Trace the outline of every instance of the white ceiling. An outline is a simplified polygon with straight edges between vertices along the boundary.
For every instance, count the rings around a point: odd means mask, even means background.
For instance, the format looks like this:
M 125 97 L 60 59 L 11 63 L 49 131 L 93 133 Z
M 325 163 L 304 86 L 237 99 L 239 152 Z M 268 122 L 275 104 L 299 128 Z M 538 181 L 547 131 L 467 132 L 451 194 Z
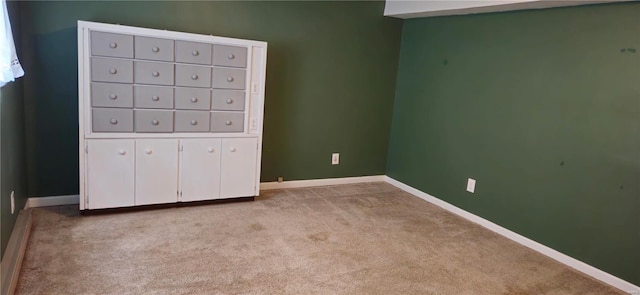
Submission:
M 400 18 L 410 18 L 436 16 L 482 13 L 504 11 L 528 9 L 535 9 L 555 7 L 583 5 L 589 4 L 634 1 L 632 0 L 566 0 L 562 1 L 552 0 L 386 0 L 384 15 Z

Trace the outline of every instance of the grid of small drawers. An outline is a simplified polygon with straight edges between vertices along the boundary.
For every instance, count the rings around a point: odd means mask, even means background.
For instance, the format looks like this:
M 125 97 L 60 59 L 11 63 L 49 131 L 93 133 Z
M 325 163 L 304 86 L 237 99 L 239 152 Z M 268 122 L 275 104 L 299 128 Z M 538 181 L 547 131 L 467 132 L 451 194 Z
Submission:
M 112 33 L 92 31 L 90 36 L 91 42 L 91 88 L 92 132 L 135 132 L 139 133 L 160 132 L 244 132 L 245 88 L 247 56 L 247 48 L 242 47 Z

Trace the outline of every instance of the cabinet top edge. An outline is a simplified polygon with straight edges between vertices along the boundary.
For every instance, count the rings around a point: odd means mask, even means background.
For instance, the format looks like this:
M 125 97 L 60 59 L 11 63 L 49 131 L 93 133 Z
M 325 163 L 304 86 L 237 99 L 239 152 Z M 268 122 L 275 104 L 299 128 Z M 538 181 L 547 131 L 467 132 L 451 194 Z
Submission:
M 228 45 L 250 46 L 267 48 L 268 42 L 252 40 L 218 36 L 175 31 L 138 27 L 116 24 L 110 24 L 78 20 L 77 23 L 78 32 L 85 30 L 97 30 L 104 32 L 122 34 L 129 34 L 144 35 L 150 37 L 182 39 L 189 41 L 197 41 L 211 43 L 218 43 Z

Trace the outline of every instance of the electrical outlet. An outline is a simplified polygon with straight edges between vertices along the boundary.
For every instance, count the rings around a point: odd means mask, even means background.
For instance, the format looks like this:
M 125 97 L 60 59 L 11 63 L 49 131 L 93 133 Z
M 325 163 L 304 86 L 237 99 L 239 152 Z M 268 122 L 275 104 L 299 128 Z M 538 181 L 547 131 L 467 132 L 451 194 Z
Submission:
M 339 163 L 339 153 L 333 153 L 332 155 L 331 164 L 334 165 L 338 165 Z
M 475 189 L 476 181 L 475 179 L 468 178 L 467 187 L 467 191 L 471 193 L 474 193 Z
M 14 191 L 12 191 L 10 196 L 11 210 L 11 214 L 14 214 L 15 210 L 15 195 Z
M 277 178 L 277 182 L 280 183 L 284 182 L 283 181 L 283 177 L 281 176 L 280 176 Z

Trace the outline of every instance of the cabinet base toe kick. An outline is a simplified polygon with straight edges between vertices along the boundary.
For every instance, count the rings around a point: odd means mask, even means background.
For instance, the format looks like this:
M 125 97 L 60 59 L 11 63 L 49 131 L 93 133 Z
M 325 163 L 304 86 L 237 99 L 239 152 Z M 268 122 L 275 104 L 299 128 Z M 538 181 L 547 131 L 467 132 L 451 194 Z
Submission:
M 93 215 L 102 214 L 121 213 L 163 209 L 187 207 L 209 205 L 226 204 L 231 203 L 250 202 L 254 201 L 256 196 L 248 196 L 246 197 L 239 197 L 223 199 L 196 201 L 172 203 L 145 205 L 126 207 L 109 208 L 80 210 L 81 215 Z

